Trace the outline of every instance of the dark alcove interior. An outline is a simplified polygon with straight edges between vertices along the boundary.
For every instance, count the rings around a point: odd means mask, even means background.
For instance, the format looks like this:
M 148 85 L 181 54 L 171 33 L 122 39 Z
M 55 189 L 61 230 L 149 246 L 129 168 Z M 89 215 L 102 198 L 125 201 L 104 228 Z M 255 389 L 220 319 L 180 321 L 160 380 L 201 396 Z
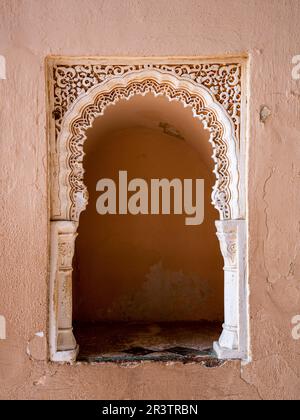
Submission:
M 161 360 L 193 360 L 214 356 L 211 350 L 213 341 L 218 340 L 224 315 L 223 264 L 214 222 L 220 217 L 211 204 L 211 193 L 215 178 L 213 171 L 212 148 L 209 142 L 209 132 L 204 129 L 201 122 L 193 116 L 191 108 L 184 108 L 182 104 L 149 94 L 144 97 L 137 96 L 127 101 L 122 101 L 108 108 L 103 116 L 98 118 L 88 131 L 84 149 L 85 184 L 89 193 L 89 203 L 87 209 L 81 214 L 73 266 L 73 293 L 74 331 L 80 349 L 79 360 L 94 361 Z M 129 179 L 142 178 L 150 184 L 152 179 L 205 179 L 204 204 L 204 222 L 197 226 L 186 226 L 185 221 L 186 214 L 178 215 L 99 215 L 96 210 L 96 203 L 99 193 L 96 189 L 97 180 L 104 178 L 113 179 L 118 186 L 118 175 L 120 170 L 127 170 Z

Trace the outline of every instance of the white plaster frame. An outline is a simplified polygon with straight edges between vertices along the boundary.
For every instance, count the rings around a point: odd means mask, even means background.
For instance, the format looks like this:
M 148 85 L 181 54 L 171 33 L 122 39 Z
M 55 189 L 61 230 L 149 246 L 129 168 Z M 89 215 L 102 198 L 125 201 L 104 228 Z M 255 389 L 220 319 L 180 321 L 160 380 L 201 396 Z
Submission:
M 88 59 L 51 57 L 47 61 L 48 97 L 49 101 L 50 197 L 50 217 L 51 223 L 49 340 L 50 356 L 51 361 L 70 362 L 76 360 L 78 349 L 72 330 L 72 261 L 80 214 L 87 206 L 88 194 L 83 182 L 83 145 L 86 138 L 86 131 L 97 117 L 103 115 L 105 109 L 120 100 L 129 100 L 134 95 L 144 95 L 151 91 L 155 96 L 164 95 L 171 101 L 176 100 L 191 108 L 194 117 L 202 120 L 204 127 L 209 130 L 215 165 L 216 182 L 212 195 L 212 202 L 219 212 L 220 220 L 216 222 L 218 236 L 224 261 L 225 301 L 225 320 L 221 337 L 213 346 L 220 359 L 249 359 L 247 256 L 245 169 L 246 134 L 245 129 L 245 86 L 246 60 L 242 57 L 232 57 L 220 59 L 151 59 L 151 64 L 144 59 L 123 60 L 94 58 Z

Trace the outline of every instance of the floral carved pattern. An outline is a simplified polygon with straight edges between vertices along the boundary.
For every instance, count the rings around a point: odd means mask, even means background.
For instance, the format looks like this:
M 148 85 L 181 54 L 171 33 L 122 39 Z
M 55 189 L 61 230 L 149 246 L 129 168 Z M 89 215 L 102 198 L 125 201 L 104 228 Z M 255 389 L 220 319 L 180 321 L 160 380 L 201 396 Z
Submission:
M 217 235 L 219 239 L 220 243 L 221 250 L 225 263 L 225 269 L 229 270 L 233 270 L 237 268 L 237 246 L 238 234 L 237 229 L 238 229 L 237 225 L 232 224 L 231 221 L 227 222 L 226 221 L 222 223 L 217 222 Z
M 54 91 L 54 106 L 53 115 L 55 119 L 56 137 L 60 131 L 63 117 L 70 106 L 82 93 L 85 93 L 92 87 L 115 76 L 122 76 L 129 72 L 150 69 L 156 69 L 168 72 L 178 77 L 184 77 L 204 86 L 212 92 L 216 99 L 224 108 L 228 113 L 232 120 L 235 127 L 236 138 L 239 140 L 240 134 L 241 90 L 241 64 L 237 63 L 224 64 L 216 63 L 214 64 L 190 64 L 178 65 L 174 64 L 132 65 L 66 65 L 58 64 L 53 67 Z
M 87 191 L 83 181 L 83 169 L 82 165 L 83 151 L 83 145 L 86 137 L 85 132 L 92 124 L 95 118 L 103 114 L 106 108 L 109 104 L 113 104 L 122 99 L 127 99 L 135 95 L 144 95 L 151 92 L 157 95 L 164 95 L 170 100 L 178 100 L 193 108 L 195 114 L 203 123 L 205 128 L 208 128 L 211 134 L 210 140 L 213 144 L 214 148 L 214 152 L 213 156 L 216 166 L 217 181 L 213 193 L 213 201 L 215 205 L 224 216 L 224 218 L 230 218 L 230 192 L 229 185 L 230 181 L 228 171 L 229 164 L 227 154 L 227 147 L 222 138 L 223 132 L 222 124 L 218 120 L 214 112 L 210 109 L 205 108 L 203 100 L 199 95 L 192 94 L 186 90 L 181 89 L 176 89 L 168 83 L 159 83 L 155 80 L 147 79 L 140 82 L 133 82 L 125 87 L 115 87 L 111 91 L 99 94 L 96 98 L 93 104 L 86 106 L 82 111 L 80 117 L 74 120 L 71 127 L 72 136 L 70 140 L 70 156 L 68 164 L 70 169 L 69 183 L 71 187 L 70 192 L 71 205 L 70 212 L 70 216 L 72 220 L 78 220 L 79 214 L 82 209 L 78 205 L 78 197 L 87 197 Z
M 67 239 L 65 239 L 65 235 L 61 235 L 60 238 L 58 246 L 59 256 L 59 265 L 58 265 L 60 270 L 71 270 L 72 268 L 72 262 L 74 251 L 74 242 L 73 237 L 71 238 L 67 237 Z
M 241 64 L 185 64 L 181 65 L 171 64 L 110 65 L 80 64 L 61 64 L 55 63 L 52 68 L 53 104 L 52 114 L 54 121 L 54 131 L 55 145 L 59 141 L 65 116 L 72 107 L 95 87 L 102 85 L 101 93 L 82 109 L 69 126 L 70 136 L 67 142 L 67 152 L 66 163 L 67 179 L 68 191 L 67 195 L 69 202 L 66 217 L 77 221 L 81 212 L 86 206 L 88 199 L 88 193 L 83 181 L 84 174 L 83 163 L 83 145 L 86 138 L 86 130 L 90 128 L 95 118 L 103 114 L 107 106 L 136 95 L 144 95 L 151 92 L 156 95 L 164 95 L 170 100 L 176 100 L 193 109 L 194 116 L 202 120 L 205 129 L 210 130 L 210 141 L 213 147 L 213 158 L 215 165 L 216 182 L 212 194 L 212 202 L 219 211 L 222 219 L 228 220 L 232 217 L 231 200 L 235 196 L 232 192 L 232 180 L 230 166 L 231 162 L 228 142 L 224 138 L 224 126 L 211 107 L 206 106 L 201 94 L 191 90 L 183 82 L 191 82 L 195 85 L 206 89 L 214 99 L 216 103 L 220 104 L 231 121 L 233 132 L 233 145 L 239 151 L 241 98 Z M 179 87 L 165 80 L 158 81 L 155 77 L 151 78 L 151 72 L 164 74 L 182 82 Z M 111 81 L 122 80 L 128 75 L 131 81 L 128 85 L 114 83 L 110 84 L 110 91 L 105 89 L 106 84 Z M 142 71 L 147 74 L 144 78 L 131 78 L 135 73 L 140 75 Z

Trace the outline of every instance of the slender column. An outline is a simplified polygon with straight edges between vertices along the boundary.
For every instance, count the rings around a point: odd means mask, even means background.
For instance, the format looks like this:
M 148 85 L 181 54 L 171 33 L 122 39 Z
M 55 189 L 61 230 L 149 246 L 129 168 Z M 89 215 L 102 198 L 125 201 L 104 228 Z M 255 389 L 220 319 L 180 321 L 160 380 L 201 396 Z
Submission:
M 51 268 L 50 307 L 50 345 L 51 359 L 55 361 L 74 361 L 78 351 L 78 347 L 73 333 L 72 320 L 72 264 L 74 253 L 75 241 L 77 234 L 77 223 L 70 221 L 59 221 L 55 222 L 51 222 L 51 240 L 52 256 L 50 270 Z
M 223 326 L 223 331 L 218 342 L 214 342 L 214 349 L 219 358 L 227 359 L 232 358 L 241 358 L 240 343 L 239 317 L 240 299 L 240 277 L 245 274 L 242 266 L 244 261 L 244 249 L 242 245 L 241 236 L 244 235 L 244 220 L 224 220 L 216 222 L 217 231 L 217 235 L 220 242 L 221 251 L 225 262 L 224 269 L 224 288 L 225 318 Z

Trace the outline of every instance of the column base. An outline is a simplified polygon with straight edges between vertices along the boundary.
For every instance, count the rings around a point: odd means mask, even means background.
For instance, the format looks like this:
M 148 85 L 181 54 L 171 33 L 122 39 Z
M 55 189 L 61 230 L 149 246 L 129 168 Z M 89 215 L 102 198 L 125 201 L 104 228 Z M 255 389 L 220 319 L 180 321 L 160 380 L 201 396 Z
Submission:
M 73 328 L 69 328 L 65 329 L 59 329 L 57 339 L 57 351 L 63 351 L 61 352 L 68 351 L 72 351 L 76 349 L 77 345 L 73 332 Z
M 241 359 L 241 355 L 238 349 L 233 349 L 225 348 L 220 346 L 219 342 L 214 342 L 213 345 L 214 352 L 215 352 L 219 360 L 220 359 L 226 360 L 229 359 L 233 360 L 237 359 Z
M 79 352 L 79 346 L 77 346 L 74 350 L 60 351 L 58 351 L 52 355 L 51 360 L 51 361 L 55 362 L 66 363 L 72 363 L 76 362 L 77 357 Z

